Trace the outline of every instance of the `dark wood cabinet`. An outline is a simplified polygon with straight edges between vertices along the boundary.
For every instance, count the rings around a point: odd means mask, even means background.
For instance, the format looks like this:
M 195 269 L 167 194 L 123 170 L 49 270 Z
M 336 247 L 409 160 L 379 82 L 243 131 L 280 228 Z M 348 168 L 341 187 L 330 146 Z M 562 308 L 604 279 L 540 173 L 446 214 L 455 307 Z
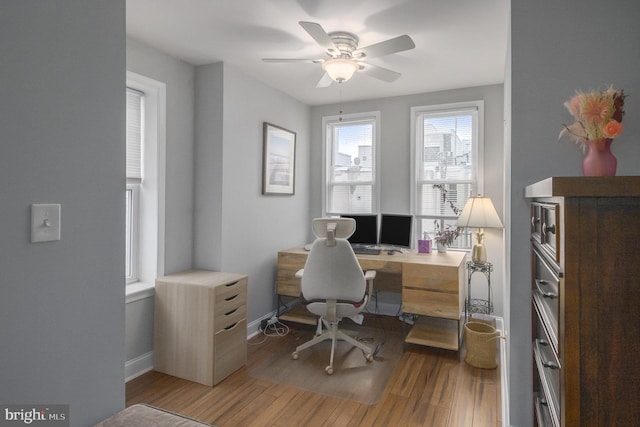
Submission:
M 566 426 L 625 426 L 640 425 L 640 301 L 640 177 L 553 177 L 526 187 L 525 194 L 531 206 L 532 311 L 534 410 L 537 425 Z

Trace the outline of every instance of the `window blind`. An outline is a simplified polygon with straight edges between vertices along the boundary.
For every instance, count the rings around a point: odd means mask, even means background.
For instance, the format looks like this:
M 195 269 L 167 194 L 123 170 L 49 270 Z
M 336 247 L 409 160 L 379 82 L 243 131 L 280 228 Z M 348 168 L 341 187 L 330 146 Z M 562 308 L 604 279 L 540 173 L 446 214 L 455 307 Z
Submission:
M 140 182 L 142 178 L 142 131 L 142 99 L 143 93 L 127 87 L 126 94 L 126 176 L 128 181 L 135 181 Z

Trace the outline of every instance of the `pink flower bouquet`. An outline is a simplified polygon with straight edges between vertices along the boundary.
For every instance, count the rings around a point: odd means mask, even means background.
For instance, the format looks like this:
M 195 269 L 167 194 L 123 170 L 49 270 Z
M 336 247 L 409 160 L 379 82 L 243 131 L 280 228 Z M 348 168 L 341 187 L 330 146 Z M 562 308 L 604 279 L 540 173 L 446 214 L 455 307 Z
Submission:
M 594 91 L 587 93 L 577 91 L 575 96 L 563 104 L 575 119 L 574 124 L 568 125 L 564 124 L 559 137 L 567 136 L 581 146 L 585 150 L 587 140 L 614 139 L 623 131 L 622 119 L 624 115 L 624 100 L 626 96 L 623 90 L 617 91 L 611 86 L 605 91 Z

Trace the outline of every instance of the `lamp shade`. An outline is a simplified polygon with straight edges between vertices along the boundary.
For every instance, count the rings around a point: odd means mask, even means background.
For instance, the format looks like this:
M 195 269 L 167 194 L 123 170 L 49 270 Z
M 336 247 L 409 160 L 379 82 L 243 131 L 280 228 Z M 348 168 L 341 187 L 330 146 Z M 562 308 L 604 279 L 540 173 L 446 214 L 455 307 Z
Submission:
M 322 65 L 323 69 L 327 72 L 331 79 L 337 82 L 343 82 L 349 80 L 353 75 L 358 68 L 357 62 L 353 60 L 345 58 L 332 58 L 324 61 Z
M 460 227 L 493 228 L 502 228 L 503 226 L 493 205 L 489 197 L 476 196 L 468 199 L 457 221 L 456 225 Z

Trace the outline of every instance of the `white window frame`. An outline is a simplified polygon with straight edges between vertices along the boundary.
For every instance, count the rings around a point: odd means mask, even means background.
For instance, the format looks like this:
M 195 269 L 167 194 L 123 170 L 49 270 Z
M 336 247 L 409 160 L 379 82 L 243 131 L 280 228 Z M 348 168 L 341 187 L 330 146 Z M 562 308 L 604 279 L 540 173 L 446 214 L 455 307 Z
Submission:
M 472 189 L 472 195 L 484 192 L 484 100 L 479 100 L 464 102 L 412 107 L 410 115 L 411 125 L 411 140 L 413 147 L 411 151 L 411 177 L 410 190 L 411 204 L 415 227 L 414 240 L 415 245 L 418 236 L 421 236 L 424 231 L 430 232 L 433 230 L 421 230 L 421 219 L 429 216 L 419 214 L 418 198 L 417 193 L 420 184 L 426 182 L 437 184 L 455 183 L 455 181 L 443 180 L 431 180 L 419 181 L 418 173 L 423 155 L 421 151 L 423 143 L 422 138 L 422 120 L 418 120 L 425 114 L 438 114 L 457 113 L 464 110 L 475 110 L 477 116 L 473 124 L 473 130 L 476 141 L 472 148 L 472 165 L 473 177 L 471 181 Z M 456 206 L 461 210 L 465 206 Z M 460 250 L 470 250 L 470 248 Z
M 166 147 L 166 84 L 133 72 L 127 70 L 126 86 L 144 93 L 143 103 L 142 173 L 143 177 L 140 184 L 127 184 L 127 187 L 138 187 L 137 199 L 139 203 L 134 203 L 137 214 L 137 231 L 139 242 L 133 256 L 136 261 L 134 268 L 137 273 L 135 278 L 127 281 L 127 295 L 153 287 L 156 277 L 164 275 L 165 231 L 165 169 Z M 134 190 L 134 199 L 136 195 Z
M 380 111 L 374 111 L 372 112 L 355 113 L 349 114 L 323 117 L 322 122 L 322 138 L 324 146 L 322 161 L 323 166 L 322 171 L 322 210 L 323 216 L 345 214 L 349 212 L 332 212 L 328 210 L 329 200 L 332 183 L 330 182 L 333 151 L 333 126 L 346 123 L 373 122 L 373 154 L 374 156 L 371 186 L 372 184 L 372 194 L 371 213 L 375 214 L 379 213 L 380 173 Z M 359 182 L 359 184 L 368 184 L 365 182 Z
M 126 190 L 128 202 L 127 206 L 128 210 L 126 215 L 127 221 L 127 225 L 130 229 L 128 237 L 127 248 L 126 255 L 128 259 L 128 270 L 125 275 L 127 285 L 133 283 L 138 282 L 138 267 L 139 245 L 139 184 L 135 183 L 127 182 L 126 186 Z

